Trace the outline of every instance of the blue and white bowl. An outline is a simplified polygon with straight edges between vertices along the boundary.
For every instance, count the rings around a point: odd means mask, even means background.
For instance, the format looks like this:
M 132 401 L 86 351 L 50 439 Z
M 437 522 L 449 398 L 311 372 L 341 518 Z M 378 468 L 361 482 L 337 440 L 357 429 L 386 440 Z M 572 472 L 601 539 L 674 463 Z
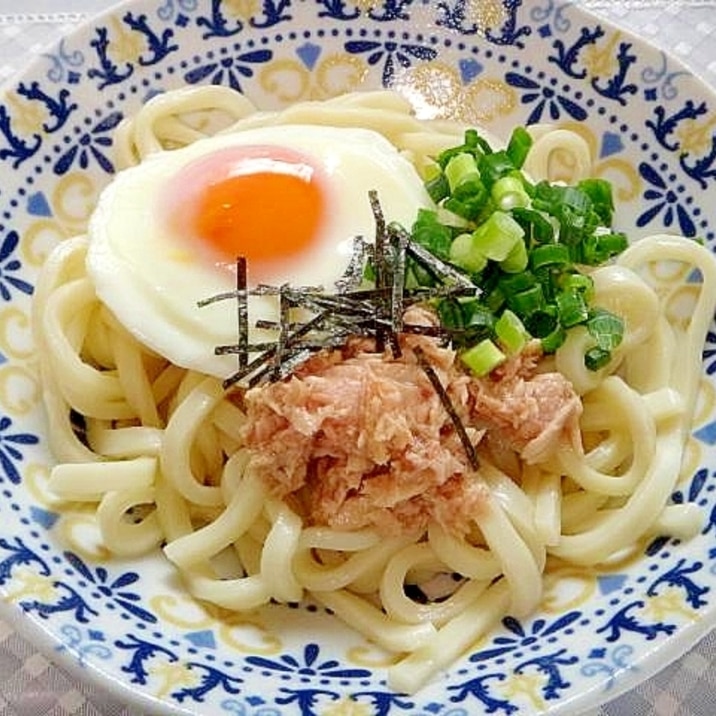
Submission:
M 597 172 L 616 184 L 619 227 L 634 236 L 668 230 L 716 243 L 716 96 L 673 59 L 570 5 L 550 0 L 482 0 L 136 0 L 115 7 L 47 50 L 23 73 L 6 84 L 0 99 L 0 600 L 8 614 L 51 652 L 144 710 L 161 713 L 322 716 L 516 714 L 572 714 L 611 698 L 685 651 L 716 619 L 716 363 L 716 333 L 709 333 L 705 349 L 703 387 L 692 451 L 693 478 L 672 500 L 695 502 L 703 513 L 703 531 L 687 544 L 665 538 L 649 544 L 639 557 L 600 570 L 567 568 L 550 573 L 540 612 L 522 622 L 509 617 L 454 666 L 412 697 L 392 693 L 386 683 L 385 656 L 321 608 L 308 604 L 292 608 L 272 605 L 248 615 L 228 614 L 191 600 L 161 555 L 130 561 L 109 558 L 101 548 L 69 553 L 63 546 L 63 532 L 86 529 L 81 517 L 64 518 L 42 489 L 52 461 L 34 364 L 29 312 L 36 274 L 51 245 L 82 230 L 98 195 L 113 175 L 112 135 L 119 122 L 155 94 L 189 84 L 215 83 L 235 87 L 266 109 L 354 90 L 393 87 L 409 96 L 422 116 L 448 115 L 476 119 L 500 136 L 516 124 L 549 122 L 576 127 L 590 145 Z

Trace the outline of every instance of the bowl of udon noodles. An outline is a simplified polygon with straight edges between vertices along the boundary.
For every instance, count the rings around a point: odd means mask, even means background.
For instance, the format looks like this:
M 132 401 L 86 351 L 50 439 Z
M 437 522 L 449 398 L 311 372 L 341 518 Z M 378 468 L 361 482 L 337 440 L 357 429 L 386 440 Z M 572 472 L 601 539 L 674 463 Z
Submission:
M 688 648 L 714 624 L 716 411 L 713 316 L 716 301 L 714 118 L 716 96 L 673 59 L 566 2 L 501 2 L 139 0 L 119 4 L 53 45 L 4 86 L 0 100 L 0 406 L 0 601 L 7 616 L 84 678 L 97 680 L 136 708 L 155 713 L 271 715 L 577 713 L 627 690 Z

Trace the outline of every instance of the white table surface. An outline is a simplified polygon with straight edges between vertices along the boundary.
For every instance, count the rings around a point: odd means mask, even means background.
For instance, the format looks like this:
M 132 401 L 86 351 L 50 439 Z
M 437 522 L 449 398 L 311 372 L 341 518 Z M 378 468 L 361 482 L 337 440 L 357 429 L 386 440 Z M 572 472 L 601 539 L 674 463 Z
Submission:
M 56 665 L 5 621 L 0 618 L 0 716 L 138 716 L 138 711 L 126 706 L 97 686 L 80 681 Z M 578 4 L 672 53 L 716 88 L 716 0 L 580 0 Z M 684 656 L 636 688 L 584 716 L 716 716 L 716 631 L 706 637 Z M 60 34 L 71 31 L 86 18 L 114 4 L 111 0 L 0 0 L 0 83 L 25 66 L 29 60 Z

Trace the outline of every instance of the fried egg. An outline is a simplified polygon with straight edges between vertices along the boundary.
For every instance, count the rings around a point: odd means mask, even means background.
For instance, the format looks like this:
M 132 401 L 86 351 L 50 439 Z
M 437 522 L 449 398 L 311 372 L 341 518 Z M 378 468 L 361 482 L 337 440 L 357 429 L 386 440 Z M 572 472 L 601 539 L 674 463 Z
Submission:
M 249 287 L 259 284 L 323 287 L 331 292 L 351 259 L 354 236 L 374 239 L 375 223 L 368 196 L 369 190 L 376 190 L 386 219 L 410 227 L 419 207 L 432 204 L 414 167 L 381 135 L 371 130 L 307 125 L 284 125 L 257 128 L 200 140 L 184 148 L 158 153 L 119 173 L 101 195 L 89 225 L 87 269 L 99 297 L 139 341 L 179 366 L 224 378 L 236 369 L 236 356 L 214 354 L 215 347 L 237 343 L 236 304 L 229 300 L 200 305 L 204 300 L 236 289 L 236 260 L 240 255 L 247 258 Z M 250 325 L 258 319 L 277 320 L 276 298 L 252 295 L 248 305 Z M 267 340 L 252 333 L 249 340 Z

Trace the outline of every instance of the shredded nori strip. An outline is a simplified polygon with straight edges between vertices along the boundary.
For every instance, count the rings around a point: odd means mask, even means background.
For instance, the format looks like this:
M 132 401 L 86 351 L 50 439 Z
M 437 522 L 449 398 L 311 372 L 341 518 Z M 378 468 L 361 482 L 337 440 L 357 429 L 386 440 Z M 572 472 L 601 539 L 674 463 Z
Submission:
M 280 324 L 279 322 L 267 319 L 258 319 L 254 322 L 254 326 L 258 329 L 261 329 L 273 331 L 277 331 L 280 330 Z M 291 330 L 295 330 L 303 324 L 299 322 L 290 322 L 289 326 Z
M 229 299 L 234 299 L 238 297 L 236 289 L 231 291 L 219 293 L 207 298 L 199 300 L 196 305 L 201 308 L 209 305 Z
M 336 288 L 339 293 L 346 293 L 358 289 L 363 280 L 365 263 L 369 254 L 372 254 L 371 247 L 362 236 L 356 236 L 353 240 L 353 244 L 351 258 L 343 276 L 334 283 Z
M 275 346 L 261 353 L 252 360 L 248 362 L 246 366 L 232 374 L 232 375 L 222 381 L 222 385 L 225 390 L 239 383 L 256 371 L 266 366 L 267 363 L 275 352 Z M 218 348 L 214 354 L 223 354 L 224 351 L 219 352 Z M 218 347 L 221 348 L 229 348 L 227 347 Z
M 386 230 L 386 222 L 378 199 L 377 192 L 369 191 L 369 199 L 375 223 L 374 265 L 376 290 L 380 291 L 392 286 L 394 276 L 392 264 L 389 259 L 389 240 Z M 386 339 L 390 341 L 392 351 L 396 341 L 390 340 L 390 334 L 386 332 L 384 325 L 377 319 L 375 327 L 376 350 L 381 353 L 385 350 Z M 380 294 L 376 315 L 377 318 L 384 316 L 388 312 L 389 304 L 388 299 Z
M 388 238 L 386 230 L 386 223 L 378 197 L 377 192 L 369 191 L 369 199 L 375 223 L 375 242 L 374 246 L 375 282 L 377 288 L 382 288 L 388 285 L 389 276 L 392 272 L 388 260 Z
M 375 223 L 375 242 L 371 246 L 361 236 L 354 239 L 352 257 L 344 274 L 335 284 L 337 293 L 326 293 L 322 287 L 260 284 L 249 290 L 247 280 L 248 267 L 245 257 L 237 258 L 236 290 L 215 295 L 199 302 L 201 307 L 226 299 L 237 299 L 237 344 L 215 346 L 215 355 L 238 355 L 238 370 L 222 382 L 225 390 L 242 382 L 247 388 L 288 378 L 318 351 L 341 348 L 352 337 L 366 337 L 375 340 L 375 352 L 382 353 L 388 348 L 395 359 L 401 357 L 400 334 L 434 336 L 447 346 L 457 335 L 457 331 L 438 326 L 410 324 L 404 321 L 405 310 L 412 305 L 446 297 L 474 297 L 481 292 L 469 277 L 451 264 L 435 256 L 411 239 L 409 232 L 396 224 L 387 225 L 376 192 L 370 192 L 369 197 Z M 420 347 L 413 349 L 419 364 L 432 384 L 460 439 L 472 468 L 477 469 L 478 462 L 476 452 L 454 407 L 438 376 Z M 279 320 L 257 320 L 254 325 L 258 328 L 277 331 L 277 340 L 249 343 L 248 297 L 252 296 L 277 296 L 279 305 Z M 416 261 L 436 279 L 436 285 L 431 287 L 406 288 L 405 278 L 407 259 Z M 374 287 L 362 288 L 367 261 L 373 265 Z M 294 320 L 293 308 L 313 315 L 306 320 Z
M 273 360 L 274 364 L 273 380 L 280 380 L 282 376 L 282 365 L 284 357 L 289 358 L 286 350 L 288 341 L 292 332 L 290 326 L 290 313 L 291 303 L 290 298 L 287 292 L 288 286 L 282 284 L 279 296 L 279 333 L 277 341 L 277 345 L 276 354 Z
M 325 290 L 323 286 L 303 286 L 297 287 L 286 284 L 279 286 L 261 283 L 249 291 L 249 295 L 274 295 L 278 296 L 283 291 L 287 291 L 289 290 L 297 292 L 319 294 L 323 294 Z
M 479 294 L 480 290 L 466 274 L 451 264 L 442 260 L 433 254 L 426 248 L 415 242 L 411 241 L 407 247 L 408 254 L 419 263 L 439 280 L 455 282 L 454 283 L 472 291 L 475 296 Z
M 226 389 L 234 385 L 258 371 L 263 367 L 270 363 L 270 369 L 273 369 L 273 361 L 278 349 L 277 342 L 268 349 L 260 354 L 245 366 L 223 381 L 223 386 Z M 325 314 L 318 314 L 309 321 L 302 325 L 294 331 L 291 331 L 286 341 L 286 345 L 290 347 L 298 340 L 304 337 L 321 324 L 325 318 Z M 221 354 L 229 352 L 229 349 L 237 347 L 227 346 L 220 346 L 215 348 L 215 354 Z
M 451 420 L 466 453 L 469 463 L 473 470 L 478 470 L 479 464 L 475 447 L 470 440 L 463 423 L 456 411 L 454 406 L 450 398 L 442 384 L 437 374 L 422 350 L 419 346 L 415 346 L 413 350 L 419 364 L 426 374 L 432 385 L 438 395 L 443 406 Z
M 393 334 L 402 333 L 404 308 L 403 304 L 405 284 L 406 250 L 411 238 L 405 230 L 395 228 L 391 233 L 391 243 L 394 253 L 390 312 L 391 316 L 391 330 Z
M 248 301 L 246 292 L 247 286 L 247 261 L 245 257 L 239 256 L 236 261 L 237 276 L 236 279 L 237 301 L 237 330 L 239 351 L 238 354 L 238 360 L 239 368 L 243 368 L 248 363 L 248 352 L 247 348 L 248 344 L 249 329 L 248 320 Z

